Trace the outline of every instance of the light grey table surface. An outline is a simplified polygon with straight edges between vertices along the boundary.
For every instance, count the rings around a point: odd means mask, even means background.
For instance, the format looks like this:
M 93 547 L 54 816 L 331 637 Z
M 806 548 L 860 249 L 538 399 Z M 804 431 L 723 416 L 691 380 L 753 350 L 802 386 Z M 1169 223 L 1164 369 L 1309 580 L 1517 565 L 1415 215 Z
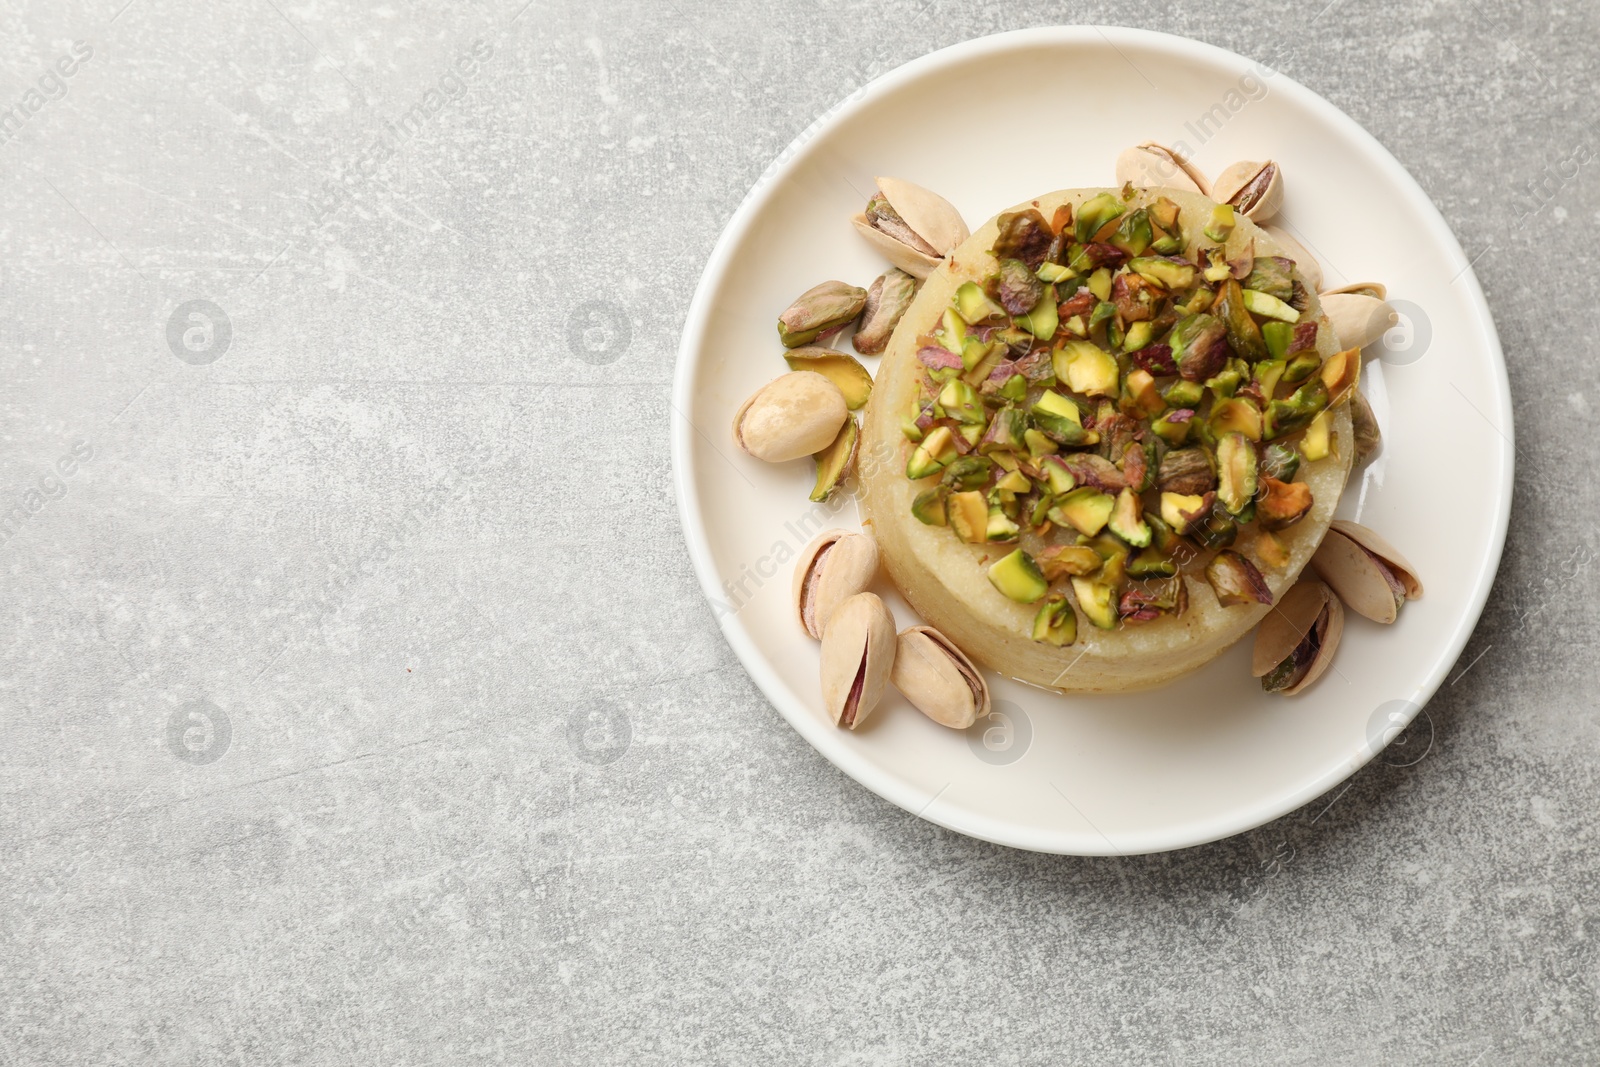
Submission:
M 339 3 L 326 1 L 8 3 L 0 14 L 0 106 L 22 109 L 0 131 L 0 433 L 0 700 L 0 1064 L 882 1063 L 1571 1064 L 1600 1062 L 1596 817 L 1596 404 L 1599 9 L 1580 3 L 1284 4 L 807 3 Z M 1344 789 L 1254 833 L 1176 854 L 1092 860 L 1026 854 L 957 837 L 878 800 L 824 762 L 767 705 L 723 640 L 689 567 L 668 478 L 669 381 L 689 298 L 717 234 L 766 164 L 822 110 L 875 73 L 944 45 L 1004 29 L 1067 21 L 1129 24 L 1187 34 L 1275 64 L 1364 123 L 1429 191 L 1475 263 L 1501 328 L 1516 403 L 1519 483 L 1505 559 L 1484 621 L 1427 714 L 1414 765 L 1371 764 Z

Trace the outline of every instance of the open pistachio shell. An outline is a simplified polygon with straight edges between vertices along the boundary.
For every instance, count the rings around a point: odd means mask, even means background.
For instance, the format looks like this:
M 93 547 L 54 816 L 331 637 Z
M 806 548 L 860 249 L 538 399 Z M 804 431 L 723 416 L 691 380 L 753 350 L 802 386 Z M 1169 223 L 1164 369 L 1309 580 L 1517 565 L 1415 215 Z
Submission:
M 877 187 L 898 214 L 922 239 L 939 252 L 941 256 L 946 255 L 970 237 L 970 231 L 959 212 L 946 199 L 919 185 L 902 179 L 887 177 L 877 177 Z
M 843 601 L 867 589 L 877 573 L 879 562 L 879 552 L 875 539 L 868 534 L 832 529 L 822 533 L 805 547 L 796 562 L 792 589 L 796 615 L 801 626 L 811 637 L 820 639 L 833 612 Z
M 1314 569 L 1348 607 L 1365 617 L 1385 625 L 1393 623 L 1405 601 L 1422 597 L 1423 589 L 1414 569 L 1395 548 L 1366 526 L 1344 520 L 1335 520 L 1311 561 Z
M 858 728 L 876 707 L 890 678 L 897 651 L 897 639 L 893 617 L 879 597 L 864 591 L 851 597 L 840 604 L 829 619 L 822 638 L 820 669 L 822 696 L 829 715 L 837 725 L 850 729 Z
M 864 211 L 851 217 L 851 221 L 858 231 L 895 266 L 918 278 L 926 278 L 940 265 L 944 256 L 970 237 L 970 232 L 960 214 L 948 201 L 927 189 L 902 179 L 879 177 L 877 181 L 878 192 L 910 232 L 910 243 L 875 225 Z
M 1321 306 L 1342 345 L 1355 348 L 1365 348 L 1380 338 L 1387 329 L 1398 321 L 1398 316 L 1384 299 L 1361 293 L 1333 292 L 1320 296 Z
M 1242 214 L 1258 223 L 1269 221 L 1276 215 L 1282 203 L 1283 191 L 1281 170 L 1273 160 L 1263 162 L 1243 161 L 1234 164 L 1220 173 L 1212 183 L 1211 198 L 1219 203 L 1230 203 Z
M 1323 281 L 1323 272 L 1317 260 L 1304 246 L 1286 230 L 1276 225 L 1269 224 L 1261 227 L 1279 246 L 1287 257 L 1291 258 L 1311 289 L 1320 291 Z
M 1299 582 L 1280 598 L 1275 610 L 1267 614 L 1258 626 L 1252 654 L 1252 675 L 1263 679 L 1283 667 L 1286 673 L 1272 691 L 1292 696 L 1315 682 L 1331 663 L 1342 635 L 1344 615 L 1342 604 L 1329 587 L 1322 582 L 1312 579 Z M 1295 663 L 1286 666 L 1283 661 L 1295 656 Z
M 915 706 L 935 722 L 953 729 L 966 729 L 990 713 L 991 699 L 987 685 L 981 674 L 966 656 L 938 631 L 926 626 L 917 626 L 901 631 L 890 681 Z
M 1210 195 L 1210 183 L 1205 175 L 1174 150 L 1154 142 L 1146 142 L 1122 152 L 1116 162 L 1116 182 L 1118 186 L 1130 183 L 1137 188 L 1154 187 L 1174 188 Z
M 1321 295 L 1348 294 L 1368 296 L 1380 300 L 1387 300 L 1387 287 L 1381 283 L 1373 282 L 1358 282 L 1321 291 Z
M 844 396 L 830 379 L 810 371 L 797 371 L 779 377 L 752 395 L 736 413 L 733 429 L 735 440 L 746 453 L 767 462 L 782 462 L 809 456 L 821 451 L 834 441 L 849 414 Z

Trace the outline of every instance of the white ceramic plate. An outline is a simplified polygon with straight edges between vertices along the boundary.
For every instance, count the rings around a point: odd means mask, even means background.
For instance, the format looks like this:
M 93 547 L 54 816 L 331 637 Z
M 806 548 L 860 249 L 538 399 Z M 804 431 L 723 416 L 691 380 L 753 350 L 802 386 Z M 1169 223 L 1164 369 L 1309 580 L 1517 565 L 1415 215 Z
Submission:
M 1133 854 L 1195 845 L 1250 829 L 1308 803 L 1370 760 L 1441 684 L 1477 621 L 1498 564 L 1508 519 L 1513 466 L 1508 385 L 1494 325 L 1468 261 L 1433 205 L 1394 158 L 1352 120 L 1303 86 L 1215 46 L 1127 28 L 1069 27 L 1010 32 L 939 51 L 881 77 L 825 114 L 770 167 L 732 219 L 712 255 L 687 318 L 673 389 L 675 487 L 693 564 L 731 645 L 774 706 L 819 752 L 867 788 L 907 810 L 958 832 L 1015 847 L 1071 854 Z M 1240 159 L 1277 159 L 1286 174 L 1284 222 L 1322 261 L 1327 288 L 1358 280 L 1382 280 L 1406 320 L 1369 351 L 1365 386 L 1384 427 L 1385 451 L 1348 489 L 1339 514 L 1375 527 L 1418 565 L 1427 593 L 1387 629 L 1350 614 L 1334 670 L 1298 699 L 1268 698 L 1250 676 L 1248 639 L 1203 670 L 1152 694 L 1092 697 L 1055 695 L 991 676 L 997 714 L 967 733 L 935 726 L 893 692 L 860 732 L 838 730 L 820 707 L 816 646 L 790 618 L 791 559 L 819 528 L 857 525 L 855 501 L 810 505 L 811 461 L 769 466 L 741 454 L 730 441 L 730 420 L 744 397 L 785 370 L 775 317 L 799 292 L 828 277 L 865 285 L 886 267 L 845 221 L 864 205 L 879 173 L 911 179 L 947 196 L 974 227 L 999 210 L 1052 189 L 1112 184 L 1116 153 L 1145 139 L 1187 150 L 1209 175 Z M 882 583 L 902 628 L 916 618 Z

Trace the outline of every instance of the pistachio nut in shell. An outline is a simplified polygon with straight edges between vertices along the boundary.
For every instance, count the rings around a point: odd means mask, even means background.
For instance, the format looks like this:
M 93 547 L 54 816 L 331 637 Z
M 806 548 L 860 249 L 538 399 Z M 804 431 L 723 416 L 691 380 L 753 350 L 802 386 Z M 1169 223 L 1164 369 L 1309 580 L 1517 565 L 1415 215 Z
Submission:
M 1121 152 L 1116 161 L 1116 183 L 1119 187 L 1130 183 L 1137 188 L 1174 188 L 1209 195 L 1210 183 L 1202 173 L 1174 150 L 1154 142 L 1146 142 Z
M 892 267 L 870 285 L 860 322 L 853 338 L 853 344 L 857 352 L 864 355 L 880 355 L 885 350 L 895 328 L 910 305 L 918 287 L 917 279 L 897 267 Z
M 880 700 L 891 675 L 897 650 L 897 638 L 893 618 L 888 609 L 875 594 L 864 592 L 848 598 L 835 609 L 824 631 L 821 644 L 820 677 L 824 705 L 836 725 L 853 730 L 867 719 Z
M 927 278 L 946 256 L 971 235 L 959 212 L 945 199 L 922 187 L 902 179 L 878 177 L 876 192 L 864 211 L 853 216 L 851 220 L 857 230 L 895 266 L 918 278 Z
M 867 298 L 867 290 L 841 281 L 829 280 L 814 286 L 803 293 L 780 314 L 777 325 L 780 340 L 785 347 L 793 348 L 808 344 L 821 335 L 850 323 L 862 312 Z
M 1344 520 L 1334 520 L 1311 560 L 1313 568 L 1350 609 L 1367 618 L 1385 625 L 1393 623 L 1405 601 L 1422 597 L 1423 589 L 1414 569 L 1395 548 L 1367 527 Z
M 930 627 L 918 625 L 901 632 L 890 681 L 915 706 L 936 723 L 954 729 L 966 729 L 989 714 L 991 706 L 989 690 L 981 674 L 968 658 L 942 634 Z
M 767 462 L 782 462 L 809 456 L 823 450 L 835 440 L 848 414 L 845 398 L 836 385 L 825 376 L 810 371 L 797 371 L 778 377 L 752 395 L 736 413 L 733 428 L 735 440 L 746 453 Z
M 845 600 L 867 589 L 877 573 L 879 562 L 879 549 L 871 534 L 832 529 L 824 532 L 806 546 L 796 561 L 792 588 L 797 617 L 801 626 L 811 637 L 820 639 L 835 609 Z
M 1320 291 L 1324 278 L 1320 265 L 1314 256 L 1295 238 L 1286 230 L 1274 224 L 1268 224 L 1261 227 L 1265 232 L 1293 262 L 1311 290 Z
M 1258 223 L 1269 221 L 1276 215 L 1282 203 L 1283 190 L 1281 170 L 1273 160 L 1263 161 L 1242 161 L 1232 165 L 1219 174 L 1212 183 L 1211 198 L 1219 203 L 1231 204 L 1240 213 Z
M 1263 680 L 1263 689 L 1293 696 L 1315 682 L 1331 663 L 1342 635 L 1344 613 L 1340 601 L 1324 582 L 1309 579 L 1299 582 L 1280 598 L 1275 610 L 1267 614 L 1257 628 L 1252 657 L 1252 675 Z
M 1342 346 L 1364 348 L 1378 340 L 1389 327 L 1398 323 L 1398 316 L 1385 300 L 1367 293 L 1345 292 L 1334 292 L 1321 295 L 1320 300 L 1323 311 L 1327 316 Z

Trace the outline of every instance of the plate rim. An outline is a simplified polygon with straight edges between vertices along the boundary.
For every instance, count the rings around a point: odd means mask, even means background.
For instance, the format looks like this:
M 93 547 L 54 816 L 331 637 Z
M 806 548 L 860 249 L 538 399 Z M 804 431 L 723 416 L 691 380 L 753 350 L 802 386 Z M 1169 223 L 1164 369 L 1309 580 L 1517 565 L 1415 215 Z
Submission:
M 1105 845 L 1086 844 L 1080 832 L 1030 830 L 963 809 L 933 812 L 939 793 L 930 798 L 882 770 L 859 749 L 824 744 L 817 715 L 798 716 L 786 707 L 789 694 L 736 614 L 717 610 L 722 594 L 696 489 L 688 475 L 691 440 L 699 432 L 685 412 L 700 350 L 705 344 L 713 295 L 726 278 L 733 248 L 789 172 L 804 147 L 887 94 L 938 69 L 1006 51 L 1052 45 L 1108 47 L 1121 53 L 1118 44 L 1169 50 L 1214 66 L 1255 69 L 1265 65 L 1207 42 L 1143 28 L 1095 25 L 1055 25 L 1006 31 L 967 40 L 924 54 L 880 75 L 838 100 L 796 136 L 768 165 L 725 224 L 705 264 L 684 320 L 672 378 L 670 452 L 675 500 L 692 567 L 726 641 L 770 704 L 820 755 L 860 785 L 911 814 L 962 835 L 1013 848 L 1049 854 L 1106 856 L 1149 854 L 1203 845 L 1252 830 L 1288 815 L 1354 775 L 1383 749 L 1363 746 L 1322 775 L 1232 815 L 1184 825 L 1183 831 L 1140 830 L 1121 848 L 1083 819 Z M 1515 448 L 1509 377 L 1500 338 L 1476 272 L 1436 205 L 1396 157 L 1363 126 L 1327 99 L 1281 71 L 1273 71 L 1278 87 L 1353 137 L 1414 205 L 1424 226 L 1465 264 L 1460 278 L 1476 328 L 1487 342 L 1499 434 L 1502 472 L 1488 550 L 1475 587 L 1440 656 L 1409 699 L 1415 707 L 1407 724 L 1428 704 L 1461 654 L 1481 617 L 1503 557 L 1514 490 Z

